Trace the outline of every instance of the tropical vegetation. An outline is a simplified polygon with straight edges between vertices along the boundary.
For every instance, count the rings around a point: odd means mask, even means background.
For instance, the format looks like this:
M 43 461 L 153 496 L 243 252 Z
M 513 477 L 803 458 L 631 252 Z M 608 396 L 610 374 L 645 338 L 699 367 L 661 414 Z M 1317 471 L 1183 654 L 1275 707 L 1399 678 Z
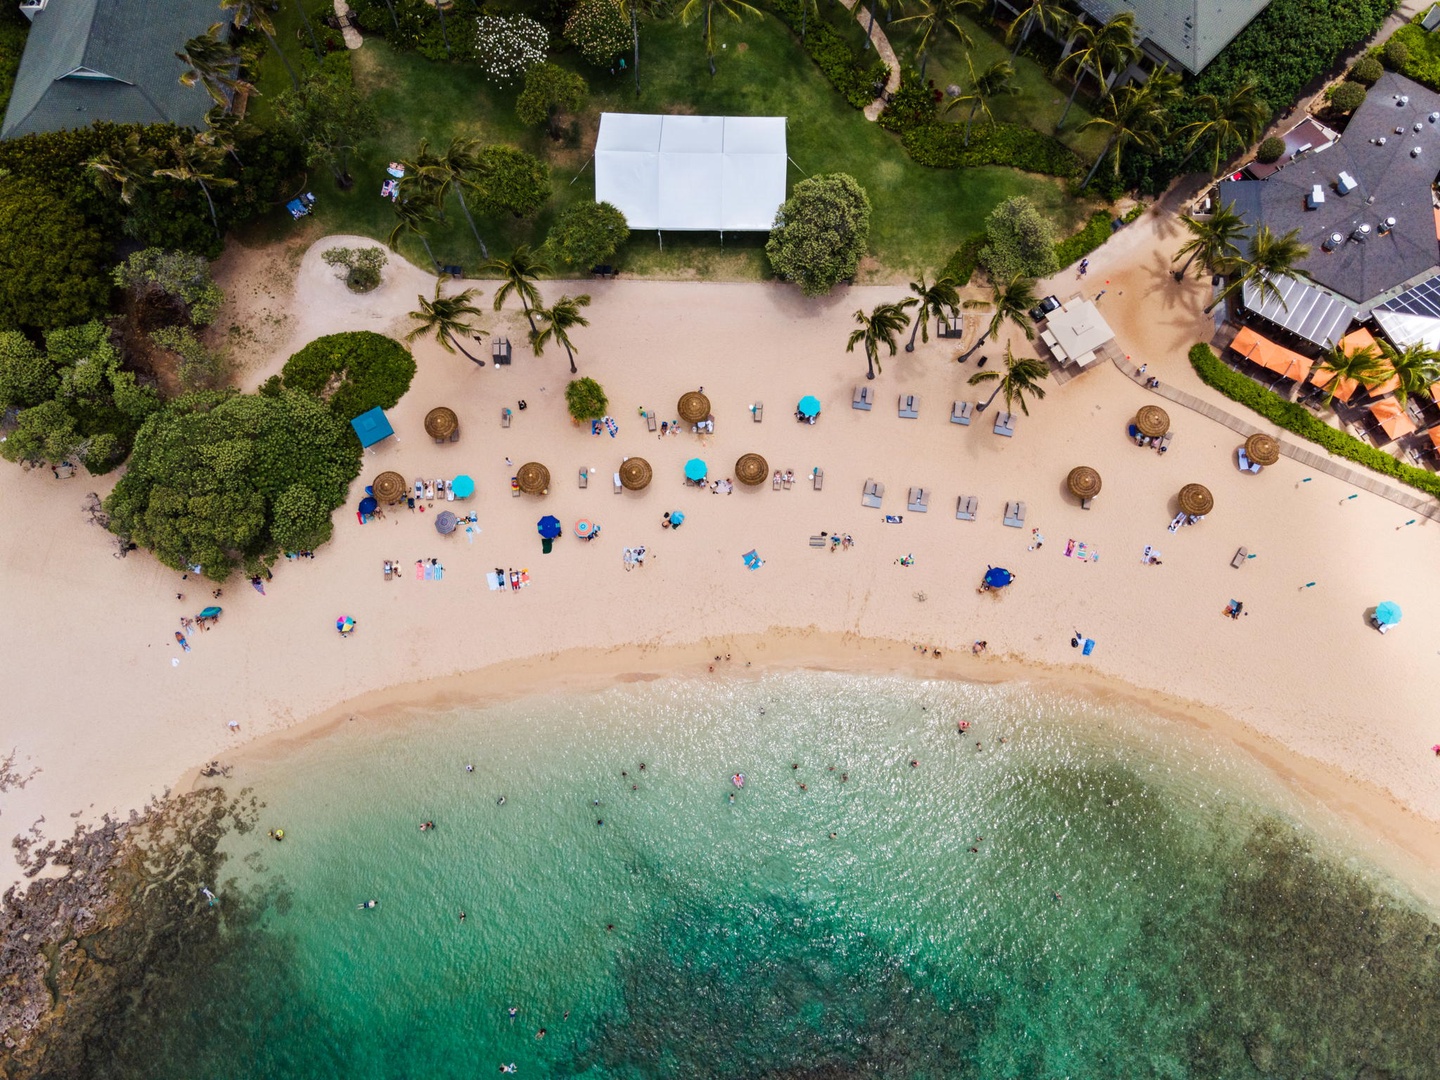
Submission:
M 867 359 L 867 379 L 873 380 L 881 369 L 879 351 L 883 344 L 888 350 L 888 355 L 893 356 L 897 353 L 897 337 L 911 321 L 905 309 L 916 304 L 914 297 L 897 302 L 884 302 L 877 305 L 868 313 L 861 309 L 854 312 L 854 321 L 860 325 L 848 336 L 846 352 L 853 352 L 857 345 L 862 345 Z
M 780 207 L 765 250 L 775 274 L 798 284 L 806 296 L 824 295 L 837 283 L 853 277 L 867 248 L 872 207 L 865 191 L 850 174 L 836 173 L 799 181 L 792 187 L 790 196 Z
M 277 378 L 281 388 L 308 393 L 325 403 L 340 420 L 347 422 L 373 408 L 393 408 L 408 389 L 416 371 L 416 364 L 408 349 L 391 338 L 369 331 L 351 331 L 322 336 L 307 344 L 288 359 Z
M 594 379 L 588 376 L 572 380 L 566 386 L 565 394 L 568 410 L 573 419 L 580 422 L 602 418 L 608 413 L 609 403 L 603 387 Z
M 992 403 L 997 395 L 1003 395 L 1007 411 L 1013 412 L 1017 404 L 1023 414 L 1029 416 L 1027 398 L 1039 401 L 1046 396 L 1041 382 L 1049 376 L 1049 366 L 1042 360 L 1032 357 L 1016 358 L 1007 341 L 1003 371 L 994 369 L 982 370 L 973 373 L 968 380 L 971 386 L 993 381 L 997 384 L 987 400 L 976 407 L 982 411 Z
M 560 344 L 566 351 L 572 375 L 577 372 L 574 355 L 574 345 L 569 336 L 569 330 L 590 325 L 580 310 L 590 304 L 592 297 L 583 294 L 575 297 L 561 295 L 550 307 L 536 307 L 533 313 L 538 323 L 530 338 L 536 357 L 543 356 L 544 347 L 552 341 Z

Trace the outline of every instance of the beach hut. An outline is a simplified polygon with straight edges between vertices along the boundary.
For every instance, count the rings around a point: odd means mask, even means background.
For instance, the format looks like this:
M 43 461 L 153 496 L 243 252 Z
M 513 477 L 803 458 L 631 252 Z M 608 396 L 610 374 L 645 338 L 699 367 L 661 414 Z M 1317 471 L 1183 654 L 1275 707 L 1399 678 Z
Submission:
M 622 486 L 629 490 L 636 491 L 642 490 L 650 484 L 653 474 L 653 470 L 647 460 L 639 457 L 626 458 L 619 470 Z
M 1245 455 L 1251 462 L 1264 466 L 1269 466 L 1278 462 L 1280 455 L 1280 447 L 1278 441 L 1271 436 L 1261 433 L 1256 433 L 1249 437 L 1244 444 Z
M 372 494 L 378 502 L 385 504 L 393 504 L 406 497 L 407 487 L 405 479 L 398 473 L 391 471 L 386 471 L 377 476 L 372 482 L 371 487 Z
M 517 473 L 517 483 L 521 491 L 530 494 L 546 494 L 550 485 L 550 475 L 547 468 L 542 464 L 535 462 L 529 462 L 522 465 Z
M 428 412 L 424 420 L 424 428 L 427 434 L 438 443 L 458 440 L 458 418 L 454 411 L 447 407 L 437 407 Z
M 1170 419 L 1167 413 L 1163 408 L 1153 405 L 1148 405 L 1141 408 L 1136 414 L 1135 425 L 1141 435 L 1153 438 L 1164 436 L 1170 429 Z
M 450 487 L 457 499 L 465 499 L 471 497 L 475 490 L 475 484 L 472 477 L 466 474 L 457 475 L 451 482 Z
M 352 419 L 351 424 L 363 448 L 367 448 L 393 435 L 394 431 L 382 408 L 376 407 Z
M 743 484 L 750 486 L 757 486 L 763 484 L 769 475 L 768 463 L 761 455 L 754 453 L 747 453 L 738 458 L 735 465 L 735 476 Z
M 1081 500 L 1083 504 L 1088 504 L 1101 490 L 1101 477 L 1096 469 L 1086 466 L 1077 466 L 1070 471 L 1067 478 L 1067 485 L 1072 494 Z
M 1183 486 L 1179 493 L 1178 500 L 1180 509 L 1183 513 L 1196 517 L 1202 517 L 1210 513 L 1214 504 L 1212 493 L 1205 486 L 1197 483 L 1191 483 Z
M 682 394 L 677 405 L 677 412 L 681 419 L 687 423 L 695 424 L 704 420 L 710 415 L 711 407 L 709 400 L 703 393 L 693 391 Z
M 693 458 L 687 461 L 684 467 L 684 475 L 688 481 L 698 484 L 704 481 L 708 473 L 707 463 L 703 459 Z
M 445 535 L 451 534 L 455 531 L 458 519 L 454 513 L 447 510 L 437 514 L 434 520 L 434 525 L 438 533 Z

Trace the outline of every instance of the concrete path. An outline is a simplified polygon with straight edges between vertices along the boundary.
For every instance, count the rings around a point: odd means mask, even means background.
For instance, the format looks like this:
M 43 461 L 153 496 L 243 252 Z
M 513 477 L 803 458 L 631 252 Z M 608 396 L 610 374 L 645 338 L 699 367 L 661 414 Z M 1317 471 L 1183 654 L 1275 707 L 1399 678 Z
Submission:
M 351 9 L 345 0 L 334 0 L 334 10 L 341 23 L 341 31 L 346 47 L 351 50 L 359 49 L 363 44 L 363 37 L 359 30 L 349 25 L 347 20 L 351 13 Z
M 886 94 L 893 94 L 898 90 L 901 80 L 899 60 L 882 29 L 878 16 L 874 25 L 870 30 L 870 39 L 878 57 L 889 66 L 889 73 L 886 84 Z M 870 17 L 868 9 L 857 0 L 840 0 L 846 8 L 855 12 L 857 21 L 863 29 L 870 25 Z M 884 97 L 878 97 L 862 111 L 869 121 L 876 121 L 886 105 Z

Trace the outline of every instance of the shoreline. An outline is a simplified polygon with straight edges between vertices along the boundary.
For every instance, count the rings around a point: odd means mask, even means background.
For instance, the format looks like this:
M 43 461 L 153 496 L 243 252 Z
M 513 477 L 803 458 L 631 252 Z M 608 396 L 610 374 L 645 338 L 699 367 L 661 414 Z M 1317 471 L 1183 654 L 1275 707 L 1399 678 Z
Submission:
M 1303 824 L 1320 836 L 1338 841 L 1351 856 L 1363 858 L 1429 906 L 1431 916 L 1440 917 L 1440 822 L 1424 817 L 1384 790 L 1297 751 L 1218 708 L 1146 688 L 1094 670 L 991 657 L 978 658 L 962 650 L 923 660 L 912 643 L 807 629 L 772 628 L 765 632 L 660 645 L 644 644 L 580 648 L 501 662 L 456 674 L 390 685 L 357 695 L 283 729 L 255 738 L 225 757 L 226 764 L 264 764 L 287 755 L 295 747 L 326 738 L 352 721 L 391 722 L 398 716 L 510 702 L 540 695 L 592 693 L 619 684 L 675 679 L 736 679 L 800 670 L 884 677 L 888 675 L 979 685 L 1030 684 L 1083 701 L 1132 707 L 1215 737 L 1307 804 Z M 172 790 L 184 794 L 210 785 L 197 764 L 182 775 Z M 732 657 L 715 665 L 713 656 Z

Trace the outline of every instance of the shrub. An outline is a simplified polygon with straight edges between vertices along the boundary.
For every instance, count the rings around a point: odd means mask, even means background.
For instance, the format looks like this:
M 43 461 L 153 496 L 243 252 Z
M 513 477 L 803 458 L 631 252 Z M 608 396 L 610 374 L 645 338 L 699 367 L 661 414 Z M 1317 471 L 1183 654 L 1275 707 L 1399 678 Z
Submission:
M 354 249 L 339 247 L 329 249 L 322 253 L 322 260 L 328 265 L 342 268 L 347 286 L 352 292 L 363 293 L 371 291 L 382 282 L 381 270 L 388 263 L 388 257 L 382 249 L 375 247 Z
M 168 252 L 158 248 L 148 248 L 130 255 L 114 272 L 115 283 L 119 286 L 134 291 L 138 303 L 148 297 L 172 302 L 180 307 L 178 321 L 187 321 L 196 326 L 206 326 L 215 320 L 224 299 L 223 291 L 214 282 L 208 261 L 203 257 L 184 252 Z
M 103 311 L 109 292 L 108 276 L 100 268 L 105 249 L 99 232 L 90 228 L 74 205 L 50 193 L 37 182 L 6 177 L 0 183 L 0 327 L 45 329 L 83 321 Z
M 27 408 L 36 406 L 52 398 L 59 387 L 59 376 L 48 356 L 38 348 L 20 331 L 0 331 L 0 413 L 11 407 Z
M 551 193 L 549 168 L 544 162 L 514 147 L 505 145 L 491 145 L 483 148 L 476 158 L 476 200 L 488 213 L 497 214 L 507 212 L 516 217 L 529 217 L 538 211 L 549 198 Z
M 1392 35 L 1383 48 L 1381 53 L 1384 63 L 1393 70 L 1401 70 L 1409 59 L 1409 49 L 1405 41 L 1396 36 Z
M 574 8 L 564 27 L 564 38 L 578 49 L 584 59 L 591 64 L 602 67 L 612 64 L 616 56 L 626 51 L 633 43 L 630 21 L 617 0 L 582 0 Z
M 557 257 L 569 265 L 587 268 L 604 263 L 629 239 L 629 230 L 622 212 L 608 202 L 576 204 L 563 212 L 550 229 L 544 246 Z
M 1054 249 L 1057 267 L 1066 267 L 1074 264 L 1098 248 L 1110 238 L 1113 233 L 1111 214 L 1105 210 L 1099 210 L 1091 214 L 1086 224 L 1079 232 L 1056 244 Z M 1139 205 L 1136 209 L 1143 213 L 1145 208 Z
M 904 148 L 911 158 L 922 165 L 941 168 L 978 167 L 988 165 L 1006 165 L 1024 171 L 1067 178 L 1079 177 L 1083 168 L 1083 160 L 1056 139 L 1019 125 L 1004 123 L 991 124 L 982 132 L 973 132 L 969 148 L 965 147 L 963 125 L 935 121 L 912 129 L 903 136 Z
M 1054 233 L 1051 224 L 1026 196 L 1014 196 L 997 205 L 986 218 L 986 244 L 980 253 L 980 258 L 992 281 L 1008 282 L 1018 277 L 1034 279 L 1045 277 L 1057 270 Z
M 408 389 L 416 370 L 416 364 L 408 349 L 395 340 L 370 331 L 354 331 L 323 336 L 308 344 L 286 361 L 281 373 L 283 389 L 301 391 L 328 403 L 332 413 L 345 422 L 375 407 L 392 408 Z
M 525 16 L 513 16 L 507 17 L 484 15 L 475 18 L 474 59 L 484 74 L 494 82 L 501 84 L 511 83 L 522 77 L 528 69 L 545 61 L 548 49 L 549 35 L 544 26 Z
M 179 382 L 185 392 L 220 388 L 228 381 L 229 373 L 228 359 L 223 353 L 204 344 L 189 326 L 164 326 L 153 331 L 149 337 L 155 345 L 172 353 L 177 357 Z
M 1279 160 L 1285 151 L 1285 143 L 1282 137 L 1272 135 L 1267 137 L 1259 144 L 1256 154 L 1256 160 L 1263 164 L 1271 164 Z
M 800 285 L 806 296 L 821 296 L 841 280 L 852 278 L 867 247 L 872 207 L 865 191 L 853 177 L 843 173 L 816 176 L 796 183 L 789 198 L 780 207 L 765 250 L 775 273 Z
M 950 279 L 957 288 L 967 285 L 979 263 L 979 255 L 986 241 L 985 234 L 977 234 L 964 240 L 951 256 L 942 269 L 940 275 Z
M 521 123 L 531 127 L 546 124 L 551 139 L 559 139 L 560 133 L 558 118 L 561 113 L 575 112 L 583 106 L 588 90 L 585 80 L 579 75 L 553 64 L 544 63 L 533 66 L 525 73 L 524 88 L 516 100 L 516 113 Z
M 889 67 L 878 59 L 867 65 L 864 57 L 827 23 L 813 17 L 806 20 L 806 37 L 803 46 L 820 69 L 853 108 L 862 109 L 874 100 L 888 78 Z M 801 21 L 800 0 L 770 0 L 769 8 L 798 34 Z
M 1332 107 L 1342 112 L 1352 112 L 1362 104 L 1367 94 L 1366 88 L 1359 83 L 1355 82 L 1344 81 L 1336 84 L 1327 91 L 1327 96 Z
M 1193 346 L 1188 355 L 1192 366 L 1203 382 L 1277 424 L 1333 453 L 1434 496 L 1440 496 L 1440 475 L 1405 464 L 1392 456 L 1344 432 L 1330 426 L 1301 406 L 1285 399 L 1225 365 L 1207 344 L 1201 343 Z
M 1432 89 L 1440 89 L 1440 41 L 1417 24 L 1411 23 L 1397 29 L 1385 47 L 1385 54 L 1389 63 L 1393 45 L 1395 55 L 1401 57 L 1398 62 L 1391 62 L 1391 66 L 1400 73 Z
M 591 377 L 583 377 L 568 382 L 565 392 L 567 406 L 572 417 L 578 421 L 604 418 L 608 410 L 608 399 L 601 385 Z
M 931 122 L 936 118 L 937 106 L 933 91 L 919 80 L 918 74 L 912 71 L 904 71 L 901 84 L 892 100 L 881 113 L 878 121 L 881 126 L 893 132 L 902 133 Z
M 1367 54 L 1363 56 L 1352 65 L 1348 78 L 1365 86 L 1371 86 L 1384 74 L 1384 68 L 1379 59 L 1372 55 Z

